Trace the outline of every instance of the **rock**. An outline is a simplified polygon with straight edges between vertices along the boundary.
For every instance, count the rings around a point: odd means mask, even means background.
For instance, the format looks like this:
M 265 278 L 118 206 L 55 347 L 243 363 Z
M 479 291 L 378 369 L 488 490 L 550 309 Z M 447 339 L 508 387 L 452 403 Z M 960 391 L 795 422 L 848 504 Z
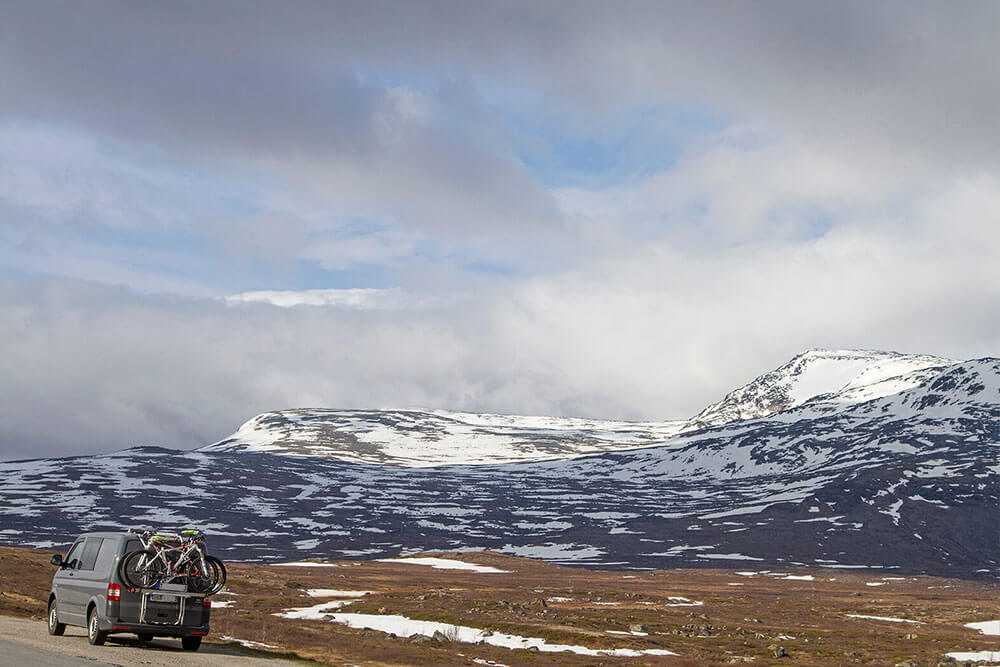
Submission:
M 446 635 L 439 630 L 436 630 L 433 634 L 431 638 L 435 641 L 442 642 L 449 642 L 450 640 Z
M 894 667 L 917 667 L 918 665 L 917 661 L 912 659 L 908 659 L 903 661 L 895 663 Z
M 903 639 L 911 640 L 913 639 L 917 639 L 919 635 L 912 633 L 907 633 L 902 636 Z
M 648 633 L 649 631 L 648 626 L 641 624 L 632 624 L 628 627 L 630 632 L 637 632 Z
M 778 658 L 787 657 L 788 655 L 784 648 L 779 645 L 773 644 L 767 647 L 771 653 L 773 657 Z
M 485 630 L 482 632 L 482 636 L 484 637 L 488 637 L 493 635 L 494 633 L 490 630 Z

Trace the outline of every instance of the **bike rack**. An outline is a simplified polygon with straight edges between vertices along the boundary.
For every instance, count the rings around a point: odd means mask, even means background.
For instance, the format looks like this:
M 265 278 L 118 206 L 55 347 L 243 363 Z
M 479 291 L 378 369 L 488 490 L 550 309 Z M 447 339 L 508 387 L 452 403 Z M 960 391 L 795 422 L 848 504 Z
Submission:
M 138 590 L 141 596 L 139 624 L 162 624 L 153 622 L 147 622 L 146 617 L 148 597 L 152 595 L 165 595 L 178 598 L 179 604 L 179 609 L 176 621 L 172 623 L 162 623 L 164 625 L 183 625 L 187 601 L 188 598 L 204 598 L 208 594 L 202 593 L 195 593 L 183 591 L 175 591 L 167 589 L 153 589 L 143 588 Z

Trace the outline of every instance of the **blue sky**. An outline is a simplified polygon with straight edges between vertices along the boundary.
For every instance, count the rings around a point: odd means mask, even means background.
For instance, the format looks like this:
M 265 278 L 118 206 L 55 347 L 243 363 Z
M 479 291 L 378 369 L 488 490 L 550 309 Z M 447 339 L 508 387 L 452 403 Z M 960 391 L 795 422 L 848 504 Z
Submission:
M 285 407 L 420 407 L 648 419 L 688 417 L 727 391 L 810 347 L 869 347 L 969 358 L 997 350 L 1000 226 L 995 72 L 997 11 L 991 3 L 965 3 L 960 11 L 929 3 L 628 3 L 301 3 L 293 11 L 280 4 L 199 3 L 58 5 L 40 2 L 0 8 L 0 239 L 0 351 L 14 361 L 3 379 L 0 440 L 9 453 L 33 446 L 60 452 L 118 448 L 141 442 L 186 448 L 217 439 L 257 412 Z

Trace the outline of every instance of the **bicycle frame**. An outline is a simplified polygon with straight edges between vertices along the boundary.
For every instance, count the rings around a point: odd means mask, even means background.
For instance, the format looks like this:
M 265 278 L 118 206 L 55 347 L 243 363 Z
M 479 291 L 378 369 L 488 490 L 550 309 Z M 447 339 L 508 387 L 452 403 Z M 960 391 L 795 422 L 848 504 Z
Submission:
M 201 534 L 193 535 L 191 540 L 186 540 L 184 535 L 146 531 L 141 532 L 133 530 L 145 550 L 154 552 L 153 562 L 158 561 L 162 563 L 164 570 L 164 576 L 160 579 L 161 583 L 178 578 L 190 576 L 192 572 L 184 571 L 187 566 L 194 565 L 198 572 L 205 572 L 207 568 L 204 550 L 202 544 L 204 538 Z

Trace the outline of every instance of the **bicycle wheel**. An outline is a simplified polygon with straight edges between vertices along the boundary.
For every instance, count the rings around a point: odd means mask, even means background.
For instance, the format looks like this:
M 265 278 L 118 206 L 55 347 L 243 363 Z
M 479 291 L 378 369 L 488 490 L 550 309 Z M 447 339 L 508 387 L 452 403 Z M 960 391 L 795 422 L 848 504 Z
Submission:
M 225 585 L 227 578 L 227 574 L 226 569 L 221 560 L 213 556 L 206 556 L 205 559 L 213 571 L 213 580 L 212 585 L 207 594 L 212 595 L 220 592 Z
M 155 551 L 138 550 L 129 553 L 120 560 L 118 571 L 120 579 L 130 588 L 149 588 L 154 586 L 166 576 L 167 572 L 162 560 L 158 558 Z
M 203 556 L 197 559 L 188 563 L 185 567 L 185 577 L 188 584 L 188 588 L 189 592 L 202 593 L 209 594 L 215 583 L 216 577 L 216 573 L 211 564 Z

